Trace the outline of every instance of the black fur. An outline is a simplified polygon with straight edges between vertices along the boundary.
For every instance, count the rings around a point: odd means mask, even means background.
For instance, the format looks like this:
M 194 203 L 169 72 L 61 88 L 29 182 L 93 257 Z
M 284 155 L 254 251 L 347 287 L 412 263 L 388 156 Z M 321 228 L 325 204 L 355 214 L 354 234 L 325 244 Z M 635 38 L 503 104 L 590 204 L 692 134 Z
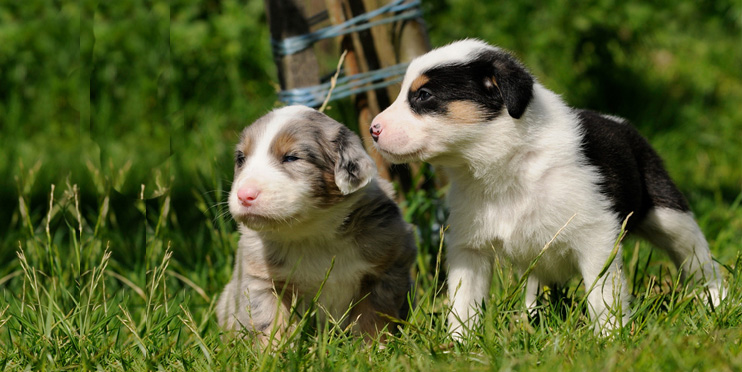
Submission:
M 448 103 L 454 101 L 467 101 L 475 103 L 485 115 L 485 120 L 491 120 L 497 117 L 505 106 L 512 118 L 520 118 L 533 97 L 533 78 L 523 66 L 507 53 L 494 50 L 486 50 L 467 62 L 434 67 L 422 73 L 430 80 L 417 90 L 408 92 L 408 101 L 413 112 L 419 115 L 429 114 L 434 115 L 445 115 L 448 111 Z M 422 92 L 427 92 L 431 94 L 430 98 L 421 97 Z M 486 83 L 494 79 L 496 86 Z
M 583 133 L 582 150 L 590 164 L 597 167 L 602 178 L 600 185 L 602 193 L 610 199 L 620 220 L 623 221 L 630 212 L 634 213 L 629 221 L 628 228 L 630 229 L 640 222 L 652 207 L 665 207 L 685 212 L 689 211 L 688 203 L 669 177 L 659 156 L 645 139 L 628 122 L 620 122 L 592 111 L 578 110 L 578 115 Z
M 533 87 L 534 81 L 532 75 L 515 59 L 507 53 L 495 51 L 482 52 L 482 57 L 491 61 L 494 66 L 494 77 L 510 116 L 517 119 L 521 117 L 525 111 L 533 96 Z

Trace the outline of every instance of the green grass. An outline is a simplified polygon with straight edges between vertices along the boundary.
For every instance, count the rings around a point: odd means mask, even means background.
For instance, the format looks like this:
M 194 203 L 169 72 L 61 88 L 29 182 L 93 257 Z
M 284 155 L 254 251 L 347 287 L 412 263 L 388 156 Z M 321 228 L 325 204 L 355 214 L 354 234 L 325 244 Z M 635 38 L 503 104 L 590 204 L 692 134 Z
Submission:
M 446 218 L 442 200 L 445 191 L 410 190 L 402 204 L 405 218 L 417 225 L 420 254 L 415 269 L 417 306 L 401 331 L 382 348 L 376 342 L 370 345 L 307 316 L 293 337 L 264 351 L 247 339 L 223 339 L 214 317 L 214 301 L 230 278 L 237 234 L 224 206 L 232 175 L 231 153 L 239 130 L 275 105 L 275 75 L 262 0 L 81 2 L 0 1 L 0 263 L 0 370 L 19 370 L 389 370 L 742 370 L 742 205 L 742 110 L 738 109 L 742 96 L 742 9 L 738 1 L 690 2 L 626 0 L 573 4 L 560 0 L 487 3 L 468 0 L 427 0 L 423 2 L 434 46 L 465 37 L 478 37 L 514 51 L 544 85 L 562 95 L 569 104 L 628 117 L 661 153 L 670 173 L 687 196 L 715 256 L 724 267 L 730 291 L 727 303 L 715 310 L 705 306 L 694 289 L 681 284 L 668 257 L 629 237 L 624 243 L 624 263 L 634 296 L 632 325 L 606 338 L 595 336 L 584 313 L 584 286 L 577 280 L 551 290 L 536 319 L 525 318 L 518 280 L 506 262 L 498 266 L 481 325 L 470 340 L 452 345 L 445 328 L 447 303 L 439 230 Z M 333 102 L 328 114 L 354 127 L 353 104 Z
M 248 338 L 223 338 L 212 311 L 220 289 L 229 278 L 237 234 L 232 223 L 219 207 L 226 195 L 220 192 L 202 194 L 201 222 L 211 244 L 205 260 L 192 261 L 178 245 L 178 220 L 168 194 L 155 200 L 132 200 L 130 205 L 142 223 L 132 234 L 140 238 L 127 237 L 119 230 L 120 208 L 112 208 L 113 191 L 103 186 L 95 204 L 81 211 L 77 185 L 50 185 L 47 200 L 41 205 L 30 204 L 22 192 L 19 197 L 16 257 L 3 271 L 0 316 L 0 366 L 5 370 L 101 369 L 106 370 L 385 370 L 500 369 L 557 370 L 732 370 L 742 368 L 742 278 L 739 240 L 729 242 L 723 236 L 736 236 L 737 231 L 723 231 L 712 241 L 712 249 L 725 267 L 730 292 L 725 304 L 713 310 L 706 306 L 701 292 L 680 282 L 668 259 L 652 252 L 642 241 L 625 241 L 627 275 L 636 297 L 631 325 L 607 337 L 596 337 L 586 317 L 583 286 L 577 280 L 562 288 L 553 288 L 542 301 L 537 317 L 530 319 L 525 315 L 519 282 L 508 265 L 501 262 L 493 277 L 493 288 L 483 314 L 483 326 L 474 331 L 475 336 L 461 343 L 453 343 L 446 332 L 445 319 L 448 304 L 444 289 L 440 257 L 442 247 L 423 247 L 416 268 L 416 307 L 399 332 L 382 348 L 378 342 L 367 344 L 330 324 L 317 324 L 311 313 L 299 320 L 298 332 L 265 350 Z M 728 217 L 727 226 L 738 225 L 742 216 L 739 197 L 731 206 L 720 207 L 699 218 L 702 224 L 716 214 Z M 407 216 L 413 219 L 425 215 L 435 208 L 426 197 L 409 196 Z M 141 265 L 129 261 L 134 251 L 146 252 Z M 30 169 L 24 180 L 32 179 Z

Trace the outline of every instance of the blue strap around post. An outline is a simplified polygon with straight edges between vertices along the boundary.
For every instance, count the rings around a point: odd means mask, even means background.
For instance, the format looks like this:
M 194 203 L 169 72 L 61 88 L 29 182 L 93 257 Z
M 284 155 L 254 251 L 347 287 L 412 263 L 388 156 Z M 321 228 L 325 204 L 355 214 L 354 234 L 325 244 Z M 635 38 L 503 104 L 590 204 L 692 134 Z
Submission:
M 375 26 L 389 23 L 421 17 L 422 13 L 419 7 L 421 3 L 417 0 L 406 3 L 402 0 L 394 0 L 391 3 L 370 12 L 365 13 L 350 19 L 340 24 L 327 27 L 321 29 L 307 34 L 290 37 L 282 40 L 271 40 L 274 56 L 279 57 L 297 53 L 309 47 L 319 40 L 340 36 L 368 29 Z M 372 22 L 368 22 L 372 18 L 387 13 L 398 13 L 393 16 Z M 364 22 L 368 23 L 357 25 Z
M 352 18 L 340 24 L 331 26 L 306 34 L 287 38 L 279 41 L 271 40 L 274 57 L 281 57 L 297 53 L 308 48 L 320 40 L 339 36 L 368 29 L 372 27 L 384 24 L 418 18 L 422 16 L 420 0 L 416 0 L 405 3 L 405 0 L 395 0 L 390 3 L 377 9 Z M 401 82 L 408 64 L 400 64 L 360 74 L 343 77 L 337 80 L 336 85 L 332 92 L 331 100 L 336 100 L 367 91 L 381 88 Z M 279 92 L 279 99 L 288 105 L 297 104 L 316 107 L 322 104 L 331 88 L 331 84 L 327 82 L 319 85 L 292 89 Z M 394 13 L 394 15 L 377 21 L 369 22 L 373 18 L 386 13 Z
M 378 89 L 401 82 L 408 64 L 404 63 L 373 71 L 343 77 L 338 80 L 335 87 L 332 91 L 332 100 L 340 99 L 371 90 Z M 295 104 L 299 104 L 313 107 L 321 105 L 330 91 L 332 83 L 328 82 L 318 85 L 292 89 L 279 92 L 279 100 L 289 105 Z

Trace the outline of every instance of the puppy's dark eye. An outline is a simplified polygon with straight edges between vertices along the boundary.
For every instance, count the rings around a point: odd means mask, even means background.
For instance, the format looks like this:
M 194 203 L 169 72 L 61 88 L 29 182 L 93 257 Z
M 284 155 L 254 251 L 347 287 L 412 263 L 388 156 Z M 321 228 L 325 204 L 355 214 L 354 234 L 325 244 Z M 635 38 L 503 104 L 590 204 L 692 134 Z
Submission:
M 428 100 L 433 97 L 432 96 L 432 92 L 425 88 L 421 88 L 417 93 L 417 100 L 421 102 L 423 102 Z
M 284 155 L 282 159 L 282 163 L 288 163 L 296 161 L 300 159 L 300 158 L 297 157 L 292 155 Z
M 235 152 L 235 163 L 237 167 L 241 167 L 244 163 L 246 159 L 246 158 L 243 152 L 238 150 L 238 151 Z

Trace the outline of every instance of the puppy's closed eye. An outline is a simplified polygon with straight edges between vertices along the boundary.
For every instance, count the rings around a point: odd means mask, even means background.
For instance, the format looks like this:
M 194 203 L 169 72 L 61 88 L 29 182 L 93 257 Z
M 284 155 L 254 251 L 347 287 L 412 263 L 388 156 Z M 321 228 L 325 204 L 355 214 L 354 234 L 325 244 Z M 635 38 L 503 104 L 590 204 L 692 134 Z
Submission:
M 244 153 L 242 151 L 238 150 L 235 153 L 234 158 L 235 164 L 237 167 L 241 167 L 244 163 L 246 159 L 246 157 Z
M 288 154 L 287 154 L 282 157 L 282 163 L 291 163 L 302 159 L 297 156 Z

